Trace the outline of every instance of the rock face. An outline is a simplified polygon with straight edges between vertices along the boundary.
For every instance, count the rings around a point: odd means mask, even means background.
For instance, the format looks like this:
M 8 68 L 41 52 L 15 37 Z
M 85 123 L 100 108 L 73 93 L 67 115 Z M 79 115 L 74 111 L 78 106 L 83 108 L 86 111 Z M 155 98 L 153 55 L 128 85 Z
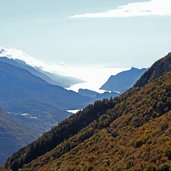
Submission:
M 149 70 L 138 80 L 134 86 L 137 87 L 143 87 L 144 85 L 157 78 L 164 73 L 170 71 L 171 69 L 171 53 L 167 53 L 169 54 L 163 58 L 162 58 L 153 64 Z
M 104 90 L 113 91 L 123 92 L 127 90 L 132 87 L 135 83 L 142 75 L 146 70 L 147 72 L 147 69 L 143 68 L 144 69 L 140 69 L 133 67 L 129 70 L 125 71 L 119 73 L 115 75 L 110 76 L 110 78 L 108 80 L 100 89 Z

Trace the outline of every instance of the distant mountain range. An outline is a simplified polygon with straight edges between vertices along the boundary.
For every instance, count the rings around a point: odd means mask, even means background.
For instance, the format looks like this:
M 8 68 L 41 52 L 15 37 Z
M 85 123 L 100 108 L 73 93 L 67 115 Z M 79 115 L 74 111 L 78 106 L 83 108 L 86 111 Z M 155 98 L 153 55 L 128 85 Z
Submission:
M 0 56 L 0 82 L 1 80 L 0 89 L 0 105 L 9 113 L 8 115 L 12 119 L 11 122 L 14 121 L 20 125 L 24 126 L 32 132 L 34 132 L 34 137 L 38 136 L 52 127 L 70 115 L 70 113 L 66 110 L 80 109 L 93 102 L 100 99 L 107 98 L 115 97 L 119 95 L 118 93 L 114 92 L 109 92 L 99 93 L 86 89 L 80 89 L 78 93 L 64 89 L 63 87 L 56 85 L 59 84 L 58 80 L 64 82 L 62 86 L 73 83 L 75 79 L 65 77 L 61 77 L 55 74 L 48 73 L 38 68 L 33 67 L 25 63 L 24 61 L 16 59 L 11 59 L 7 57 Z M 10 141 L 20 145 L 12 149 L 10 147 L 9 151 L 12 152 L 23 145 L 23 144 L 17 142 Z M 2 155 L 0 162 L 4 159 L 7 155 Z M 24 138 L 27 143 L 28 138 Z M 5 141 L 2 140 L 3 144 Z
M 0 78 L 1 82 L 0 87 L 0 105 L 8 111 L 20 115 L 26 112 L 30 117 L 35 118 L 37 117 L 41 122 L 45 121 L 46 124 L 48 120 L 50 124 L 55 122 L 55 123 L 62 120 L 70 114 L 66 110 L 70 109 L 74 109 L 83 108 L 85 105 L 91 103 L 92 99 L 78 94 L 72 91 L 69 91 L 61 87 L 56 85 L 52 85 L 48 83 L 39 77 L 35 76 L 30 72 L 22 68 L 17 67 L 8 63 L 0 61 Z M 43 131 L 47 130 L 47 126 L 45 127 L 42 123 L 42 127 L 44 127 Z M 41 128 L 37 130 L 42 130 Z
M 1 138 L 0 147 L 0 162 L 2 162 L 6 157 L 33 140 L 44 132 L 48 130 L 70 115 L 70 113 L 66 111 L 69 109 L 78 109 L 82 108 L 93 101 L 93 99 L 88 97 L 82 96 L 76 92 L 67 90 L 59 86 L 54 84 L 50 84 L 50 75 L 48 76 L 42 72 L 26 64 L 22 61 L 18 60 L 9 59 L 5 57 L 0 57 L 0 82 L 1 80 L 0 89 L 0 104 L 9 114 L 2 112 L 0 114 L 0 121 L 5 121 L 0 123 L 0 129 L 2 134 Z M 3 127 L 4 123 L 9 129 Z M 53 78 L 54 76 L 57 80 L 57 76 L 52 74 Z M 22 138 L 19 136 L 25 134 Z M 20 135 L 19 131 L 23 130 Z M 8 126 L 11 125 L 11 128 Z M 4 151 L 6 148 L 6 152 Z
M 10 57 L 1 56 L 0 59 L 1 62 L 4 62 L 20 68 L 24 69 L 28 71 L 34 75 L 41 78 L 47 82 L 47 83 L 64 87 L 65 88 L 67 88 L 75 84 L 83 82 L 84 81 L 71 77 L 69 77 L 56 74 L 51 73 L 44 71 L 41 69 L 37 67 L 32 67 L 32 66 L 27 64 L 23 61 L 22 60 L 9 58 Z
M 23 148 L 13 155 L 6 161 L 3 169 L 12 169 L 13 171 L 22 170 L 35 170 L 39 171 L 62 170 L 138 170 L 169 171 L 171 168 L 171 86 L 171 54 L 170 54 L 158 61 L 145 73 L 141 77 L 131 88 L 121 95 L 113 99 L 106 99 L 97 101 L 93 104 L 89 105 L 74 115 L 69 117 L 47 132 L 35 141 Z M 89 92 L 90 95 L 94 93 Z
M 78 92 L 81 95 L 85 96 L 90 97 L 95 100 L 99 100 L 104 98 L 108 98 L 115 97 L 127 90 L 134 85 L 139 78 L 148 70 L 144 68 L 140 69 L 133 67 L 129 70 L 123 71 L 115 75 L 110 76 L 110 77 L 105 84 L 100 87 L 100 90 L 104 90 L 106 92 L 102 93 L 98 93 L 98 92 L 87 89 L 84 89 L 80 88 Z
M 23 101 L 29 100 L 42 102 L 43 103 L 52 104 L 57 107 L 61 109 L 65 109 L 72 108 L 84 105 L 90 99 L 81 96 L 76 93 L 72 91 L 69 91 L 61 87 L 56 85 L 52 85 L 48 83 L 42 79 L 38 77 L 37 77 L 26 70 L 22 69 L 6 63 L 7 62 L 0 62 L 0 77 L 1 81 L 0 88 L 1 97 L 0 98 L 0 102 L 7 105 L 8 100 L 11 101 L 16 102 L 20 100 Z
M 125 71 L 119 73 L 115 75 L 110 76 L 110 77 L 107 81 L 107 82 L 103 84 L 100 88 L 100 89 L 105 90 L 119 92 L 123 92 L 125 91 L 134 85 L 137 80 L 148 70 L 144 68 L 142 69 L 140 69 L 133 67 L 129 70 Z

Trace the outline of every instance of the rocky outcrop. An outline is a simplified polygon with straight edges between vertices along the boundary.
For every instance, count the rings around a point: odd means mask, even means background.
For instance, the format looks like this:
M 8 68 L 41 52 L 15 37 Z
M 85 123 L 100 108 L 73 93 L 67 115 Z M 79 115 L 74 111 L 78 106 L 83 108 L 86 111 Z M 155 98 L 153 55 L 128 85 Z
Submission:
M 152 81 L 161 76 L 162 74 L 171 70 L 171 53 L 168 53 L 168 55 L 162 58 L 153 64 L 148 71 L 146 71 L 142 77 L 138 80 L 134 86 L 135 87 L 142 87 L 151 81 Z

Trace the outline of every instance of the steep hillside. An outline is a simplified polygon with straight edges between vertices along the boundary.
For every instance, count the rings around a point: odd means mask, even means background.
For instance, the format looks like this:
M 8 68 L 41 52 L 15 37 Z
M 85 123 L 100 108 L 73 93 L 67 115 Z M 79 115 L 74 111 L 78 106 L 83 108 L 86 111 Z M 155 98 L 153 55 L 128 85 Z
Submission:
M 111 91 L 115 91 L 122 92 L 127 90 L 133 86 L 138 79 L 142 76 L 145 71 L 147 71 L 147 69 L 143 68 L 144 69 L 140 69 L 132 67 L 130 70 L 124 71 L 119 73 L 115 75 L 110 76 L 110 77 L 107 81 L 100 89 L 105 90 Z
M 81 111 L 77 112 L 77 114 L 71 116 L 67 119 L 62 122 L 57 126 L 53 128 L 48 132 L 44 134 L 36 141 L 27 146 L 20 150 L 10 158 L 8 160 L 6 163 L 7 168 L 8 167 L 10 166 L 14 171 L 23 166 L 24 163 L 27 163 L 33 160 L 37 157 L 51 150 L 65 140 L 76 134 L 81 130 L 83 129 L 89 124 L 100 116 L 104 114 L 107 110 L 112 108 L 114 107 L 114 103 L 112 99 L 109 100 L 97 101 L 92 105 L 87 106 L 86 108 Z M 89 133 L 84 137 L 83 135 L 83 140 L 87 137 L 89 137 Z M 91 136 L 91 131 L 90 134 Z
M 168 55 L 162 58 L 153 64 L 151 68 L 140 78 L 142 79 L 139 79 L 135 85 L 135 87 L 141 87 L 148 83 L 149 82 L 159 77 L 161 74 L 171 70 L 171 53 L 168 53 Z
M 171 78 L 171 71 L 155 81 L 148 84 L 140 90 L 117 103 L 114 108 L 110 110 L 77 134 L 59 145 L 54 149 L 29 164 L 24 166 L 22 170 L 38 170 L 42 171 L 53 170 L 91 170 L 128 170 L 165 170 L 171 169 Z
M 171 127 L 170 123 L 171 97 L 171 71 L 167 73 L 161 72 L 155 80 L 147 84 L 141 88 L 135 87 L 132 88 L 119 97 L 114 99 L 99 101 L 94 104 L 87 107 L 83 110 L 72 116 L 55 127 L 30 145 L 22 149 L 7 160 L 5 164 L 6 168 L 11 168 L 15 171 L 22 166 L 22 170 L 63 170 L 93 170 L 107 170 L 111 169 L 122 170 L 147 170 L 156 168 L 160 171 L 164 167 L 168 169 L 171 165 L 170 161 L 171 135 L 170 137 Z
M 27 129 L 24 125 L 19 124 L 16 120 L 12 119 L 10 115 L 2 110 L 2 108 L 0 108 L 0 163 L 1 163 L 20 148 L 34 140 L 36 138 L 36 134 L 32 131 Z

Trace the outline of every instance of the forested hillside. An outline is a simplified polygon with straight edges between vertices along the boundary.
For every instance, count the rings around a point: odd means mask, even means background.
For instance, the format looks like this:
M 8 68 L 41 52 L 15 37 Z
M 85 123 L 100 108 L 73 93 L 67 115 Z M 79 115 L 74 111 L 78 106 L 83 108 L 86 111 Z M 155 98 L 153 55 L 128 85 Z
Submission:
M 134 94 L 117 103 L 114 108 L 110 110 L 89 125 L 77 134 L 59 145 L 54 149 L 29 164 L 24 166 L 22 170 L 38 170 L 42 171 L 51 170 L 93 170 L 107 170 L 111 169 L 116 170 L 148 170 L 152 169 L 161 170 L 171 168 L 171 111 L 170 113 L 171 105 L 171 72 L 170 72 L 161 77 L 156 81 L 152 82 Z
M 6 166 L 9 164 L 12 169 L 15 170 L 19 167 L 22 167 L 23 164 L 31 161 L 37 157 L 51 150 L 66 139 L 74 135 L 84 128 L 94 120 L 96 119 L 105 113 L 108 109 L 113 108 L 115 103 L 112 99 L 109 100 L 105 99 L 107 100 L 97 101 L 92 105 L 87 106 L 86 108 L 74 115 L 73 115 L 59 124 L 59 125 L 53 128 L 48 132 L 42 135 L 38 140 L 23 148 L 18 152 L 15 154 L 7 161 Z M 87 137 L 83 137 L 84 140 Z
M 83 110 L 72 116 L 55 127 L 50 131 L 46 133 L 36 141 L 22 149 L 7 160 L 5 164 L 5 167 L 14 171 L 21 167 L 23 171 L 40 170 L 40 171 L 55 170 L 59 170 L 63 171 L 74 170 L 135 170 L 139 171 L 142 170 L 164 170 L 169 170 L 171 167 L 171 73 L 170 69 L 165 70 L 160 64 L 168 68 L 170 65 L 170 55 L 158 61 L 158 65 L 160 66 L 161 72 L 153 79 L 149 80 L 147 79 L 153 75 L 149 75 L 157 72 L 158 68 L 155 64 L 149 69 L 153 71 L 148 74 L 148 78 L 144 76 L 146 73 L 139 79 L 142 80 L 143 76 L 147 80 L 143 86 L 135 86 L 120 96 L 114 99 L 99 101 L 95 102 L 94 105 L 90 105 Z

